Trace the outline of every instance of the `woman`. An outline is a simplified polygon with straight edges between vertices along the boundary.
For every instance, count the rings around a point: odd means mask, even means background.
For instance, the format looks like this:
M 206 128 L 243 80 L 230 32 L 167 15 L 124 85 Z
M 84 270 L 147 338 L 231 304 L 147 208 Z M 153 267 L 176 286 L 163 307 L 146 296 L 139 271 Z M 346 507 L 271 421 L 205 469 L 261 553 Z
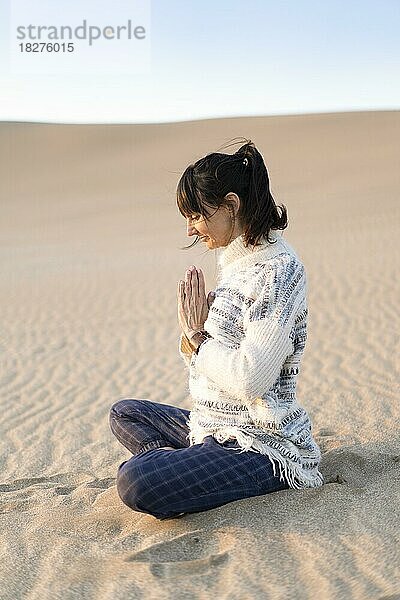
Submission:
M 218 282 L 214 294 L 205 295 L 205 284 L 202 270 L 191 267 L 178 285 L 178 319 L 181 329 L 179 352 L 189 372 L 189 387 L 193 402 L 192 411 L 148 400 L 124 399 L 112 405 L 109 423 L 114 434 L 134 455 L 119 466 L 116 487 L 122 501 L 133 509 L 163 519 L 206 510 L 243 498 L 291 488 L 321 487 L 324 479 L 319 471 L 320 451 L 311 433 L 311 424 L 307 412 L 297 403 L 296 384 L 307 334 L 306 276 L 304 266 L 293 249 L 277 231 L 287 227 L 287 211 L 282 205 L 280 215 L 270 191 L 267 170 L 261 155 L 251 141 L 246 141 L 235 154 L 211 153 L 186 168 L 178 184 L 177 203 L 181 213 L 187 220 L 187 234 L 203 241 L 209 249 L 220 248 Z

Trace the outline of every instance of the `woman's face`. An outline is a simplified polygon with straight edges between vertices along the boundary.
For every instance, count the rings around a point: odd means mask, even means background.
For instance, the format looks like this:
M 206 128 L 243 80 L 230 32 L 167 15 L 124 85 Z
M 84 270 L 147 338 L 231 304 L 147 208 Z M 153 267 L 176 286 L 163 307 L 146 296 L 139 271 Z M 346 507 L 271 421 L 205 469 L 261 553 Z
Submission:
M 210 249 L 226 246 L 232 240 L 239 235 L 241 231 L 237 223 L 237 219 L 235 219 L 235 228 L 233 228 L 233 213 L 236 212 L 235 205 L 238 207 L 238 203 L 235 203 L 232 208 L 232 214 L 227 207 L 221 206 L 217 209 L 206 207 L 206 212 L 208 220 L 206 221 L 202 215 L 196 214 L 187 217 L 187 236 L 198 235 L 203 243 Z

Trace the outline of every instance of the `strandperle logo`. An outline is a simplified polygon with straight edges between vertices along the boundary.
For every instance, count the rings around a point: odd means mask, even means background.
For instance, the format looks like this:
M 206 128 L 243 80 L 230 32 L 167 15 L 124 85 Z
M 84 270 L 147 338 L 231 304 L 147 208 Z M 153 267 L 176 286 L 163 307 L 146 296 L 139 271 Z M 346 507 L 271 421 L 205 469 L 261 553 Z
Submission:
M 131 20 L 127 20 L 126 25 L 108 25 L 101 27 L 97 25 L 88 25 L 87 21 L 85 18 L 82 24 L 75 27 L 64 25 L 54 26 L 56 25 L 38 25 L 16 26 L 17 40 L 42 40 L 49 41 L 82 40 L 87 42 L 90 47 L 95 41 L 103 39 L 108 40 L 142 40 L 146 38 L 146 28 L 142 25 L 133 25 Z
M 10 27 L 8 60 L 10 72 L 17 75 L 68 75 L 87 75 L 91 76 L 147 74 L 151 72 L 151 0 L 114 0 L 110 2 L 99 2 L 99 0 L 42 0 L 38 1 L 26 0 L 3 0 L 9 2 Z

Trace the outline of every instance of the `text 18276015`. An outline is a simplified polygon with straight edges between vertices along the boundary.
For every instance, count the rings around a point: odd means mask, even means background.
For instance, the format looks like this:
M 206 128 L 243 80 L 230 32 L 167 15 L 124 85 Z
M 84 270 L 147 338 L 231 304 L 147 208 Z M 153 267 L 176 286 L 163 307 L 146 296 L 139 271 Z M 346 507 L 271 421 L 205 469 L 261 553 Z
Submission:
M 39 42 L 31 43 L 25 42 L 19 44 L 20 52 L 26 52 L 41 53 L 45 52 L 50 53 L 50 52 L 59 53 L 74 52 L 74 42 L 65 43 Z

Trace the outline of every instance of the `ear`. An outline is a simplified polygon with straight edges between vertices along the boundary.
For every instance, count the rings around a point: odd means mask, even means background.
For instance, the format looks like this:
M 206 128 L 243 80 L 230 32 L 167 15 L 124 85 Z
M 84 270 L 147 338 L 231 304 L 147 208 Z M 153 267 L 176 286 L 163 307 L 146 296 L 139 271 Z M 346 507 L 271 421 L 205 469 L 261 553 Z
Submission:
M 234 210 L 235 216 L 239 210 L 240 206 L 240 200 L 239 196 L 235 193 L 233 192 L 229 192 L 229 193 L 225 195 L 225 198 L 230 205 L 231 205 L 233 210 Z

